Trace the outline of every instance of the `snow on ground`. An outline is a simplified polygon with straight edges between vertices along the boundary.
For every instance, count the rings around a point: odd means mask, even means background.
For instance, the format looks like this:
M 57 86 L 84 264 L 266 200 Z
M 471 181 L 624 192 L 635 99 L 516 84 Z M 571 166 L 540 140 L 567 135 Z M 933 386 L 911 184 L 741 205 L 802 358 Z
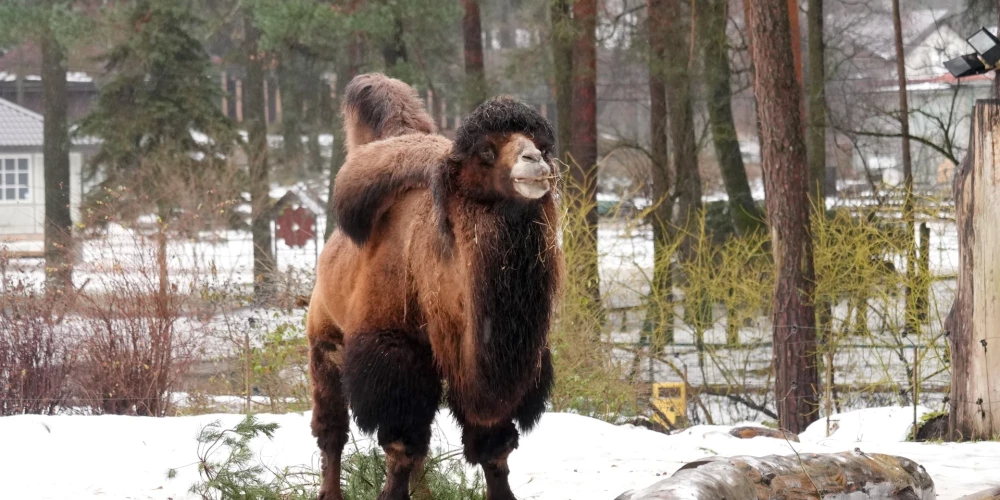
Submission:
M 713 455 L 734 456 L 847 451 L 857 447 L 866 452 L 901 455 L 921 463 L 933 477 L 939 498 L 947 500 L 1000 484 L 1000 443 L 902 443 L 912 418 L 912 408 L 876 408 L 834 416 L 840 427 L 829 437 L 825 436 L 826 421 L 819 422 L 802 434 L 802 444 L 761 437 L 743 441 L 729 435 L 727 426 L 697 426 L 669 436 L 629 425 L 617 426 L 577 415 L 558 413 L 545 414 L 536 430 L 521 439 L 520 448 L 510 456 L 511 483 L 519 499 L 608 500 L 627 490 L 645 487 L 676 471 L 684 463 Z M 0 418 L 0 436 L 8 452 L 0 455 L 0 469 L 4 498 L 31 500 L 75 498 L 180 500 L 194 497 L 187 490 L 197 477 L 195 436 L 204 425 L 220 419 L 225 427 L 233 426 L 243 417 L 228 414 L 161 418 L 114 416 L 16 416 Z M 260 440 L 254 443 L 257 458 L 270 467 L 305 465 L 318 468 L 319 457 L 309 430 L 310 413 L 258 416 L 263 421 L 281 424 L 273 441 Z M 445 410 L 437 417 L 432 448 L 444 451 L 460 448 L 460 432 Z M 371 447 L 371 441 L 355 433 L 357 447 Z M 168 479 L 165 472 L 174 467 L 178 473 L 174 479 Z

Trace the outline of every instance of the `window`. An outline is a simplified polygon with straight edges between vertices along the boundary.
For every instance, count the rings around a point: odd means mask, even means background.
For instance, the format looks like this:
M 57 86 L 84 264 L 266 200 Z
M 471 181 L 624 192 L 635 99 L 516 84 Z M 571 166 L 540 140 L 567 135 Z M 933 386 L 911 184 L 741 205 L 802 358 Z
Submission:
M 31 175 L 29 157 L 2 157 L 0 160 L 0 201 L 18 202 L 19 201 L 30 201 L 30 177 Z

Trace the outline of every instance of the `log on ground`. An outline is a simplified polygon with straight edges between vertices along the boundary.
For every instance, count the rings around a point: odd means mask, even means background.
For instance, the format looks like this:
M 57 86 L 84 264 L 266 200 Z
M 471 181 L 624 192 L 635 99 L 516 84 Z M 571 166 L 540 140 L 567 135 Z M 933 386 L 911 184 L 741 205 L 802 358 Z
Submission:
M 757 426 L 743 426 L 737 427 L 730 430 L 729 434 L 740 439 L 751 439 L 757 437 L 765 437 L 786 440 L 796 442 L 800 441 L 798 435 L 787 431 Z
M 1000 500 L 1000 487 L 990 488 L 990 489 L 973 494 L 961 497 L 956 500 Z
M 619 496 L 616 500 L 692 500 L 699 499 L 756 500 L 760 498 L 781 498 L 787 500 L 882 499 L 917 500 L 932 500 L 936 498 L 933 481 L 922 466 L 906 458 L 880 454 L 868 454 L 857 450 L 834 454 L 803 454 L 787 456 L 747 457 L 716 457 L 688 463 L 670 477 L 641 490 L 630 491 Z

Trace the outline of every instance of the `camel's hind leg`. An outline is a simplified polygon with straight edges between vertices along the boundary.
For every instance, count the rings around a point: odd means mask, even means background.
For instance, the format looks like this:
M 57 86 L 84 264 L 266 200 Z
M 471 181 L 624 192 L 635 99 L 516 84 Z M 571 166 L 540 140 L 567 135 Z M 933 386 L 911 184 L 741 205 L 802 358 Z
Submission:
M 456 415 L 463 428 L 462 437 L 465 458 L 470 463 L 480 465 L 483 471 L 487 488 L 486 493 L 486 500 L 516 500 L 508 481 L 509 469 L 507 463 L 507 459 L 511 452 L 518 447 L 519 434 L 512 422 L 501 423 L 488 427 L 482 427 L 462 422 L 461 416 Z
M 349 435 L 349 423 L 346 402 L 342 391 L 340 360 L 342 354 L 339 350 L 344 347 L 325 340 L 311 341 L 310 372 L 313 383 L 313 392 L 314 406 L 311 425 L 313 434 L 317 439 L 318 445 L 322 453 L 322 482 L 318 500 L 343 500 L 340 481 L 342 452 Z
M 362 431 L 369 433 L 377 431 L 378 441 L 386 453 L 387 480 L 378 500 L 409 500 L 409 478 L 412 471 L 418 469 L 428 452 L 432 423 L 439 405 L 442 389 L 430 346 L 419 341 L 405 332 L 384 331 L 353 335 L 346 343 L 344 363 L 344 386 L 355 420 Z

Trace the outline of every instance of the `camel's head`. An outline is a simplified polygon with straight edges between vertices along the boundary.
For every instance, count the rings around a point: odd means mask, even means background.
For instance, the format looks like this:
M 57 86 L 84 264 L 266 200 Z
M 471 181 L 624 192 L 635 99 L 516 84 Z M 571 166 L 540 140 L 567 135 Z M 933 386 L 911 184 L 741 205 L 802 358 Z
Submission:
M 543 116 L 530 106 L 507 96 L 499 96 L 484 102 L 466 118 L 458 130 L 451 159 L 453 178 L 459 194 L 481 201 L 516 200 L 527 202 L 541 199 L 553 190 L 558 172 L 550 158 L 554 140 L 552 128 Z

